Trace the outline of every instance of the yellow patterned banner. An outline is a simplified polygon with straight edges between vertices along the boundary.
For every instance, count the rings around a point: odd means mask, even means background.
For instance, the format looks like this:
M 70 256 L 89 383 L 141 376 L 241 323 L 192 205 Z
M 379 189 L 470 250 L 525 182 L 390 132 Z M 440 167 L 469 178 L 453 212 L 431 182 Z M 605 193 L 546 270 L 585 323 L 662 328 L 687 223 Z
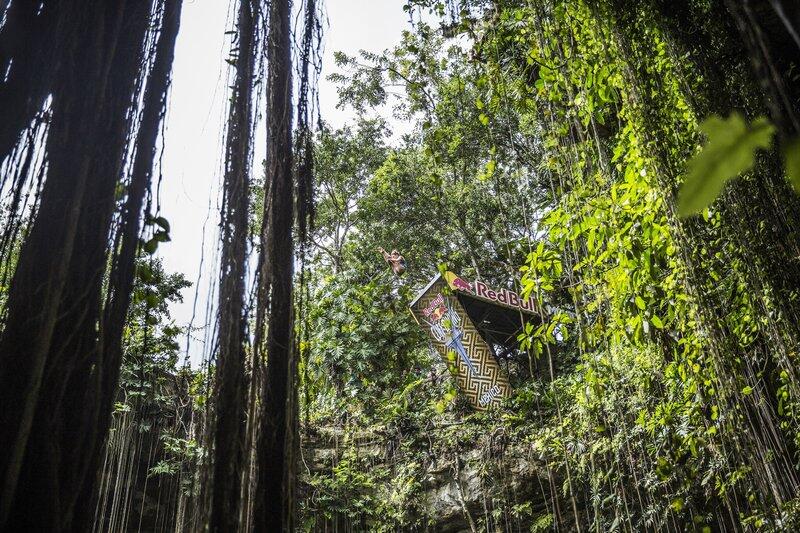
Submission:
M 500 404 L 512 391 L 506 375 L 496 360 L 490 347 L 483 339 L 468 316 L 458 299 L 452 294 L 445 294 L 447 283 L 440 274 L 434 279 L 410 306 L 417 322 L 427 329 L 435 347 L 442 357 L 447 363 L 449 353 L 454 354 L 459 387 L 476 409 L 483 410 L 491 406 Z

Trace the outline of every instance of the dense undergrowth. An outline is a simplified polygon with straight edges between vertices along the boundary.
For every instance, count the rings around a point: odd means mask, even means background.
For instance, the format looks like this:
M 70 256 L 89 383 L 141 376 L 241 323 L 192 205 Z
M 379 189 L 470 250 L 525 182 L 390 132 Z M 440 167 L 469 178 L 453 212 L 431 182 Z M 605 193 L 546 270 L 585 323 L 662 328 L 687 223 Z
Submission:
M 480 531 L 792 531 L 800 527 L 799 414 L 800 283 L 799 202 L 787 183 L 781 154 L 797 135 L 777 111 L 747 36 L 758 26 L 792 110 L 797 110 L 796 48 L 764 2 L 755 2 L 749 23 L 732 1 L 552 1 L 440 2 L 413 0 L 406 5 L 414 24 L 393 51 L 338 58 L 341 105 L 355 108 L 358 119 L 342 129 L 323 128 L 316 138 L 317 220 L 304 258 L 306 269 L 298 293 L 300 464 L 298 527 L 308 531 L 401 531 L 446 529 Z M 486 413 L 473 413 L 457 390 L 447 365 L 435 355 L 408 310 L 408 303 L 438 270 L 445 268 L 535 297 L 544 311 L 520 336 L 522 353 L 502 363 L 516 391 L 502 408 Z M 735 111 L 751 122 L 767 114 L 778 132 L 773 148 L 758 153 L 753 167 L 699 215 L 681 219 L 676 198 L 689 162 L 705 142 L 698 126 L 710 116 L 724 122 Z M 203 374 L 190 374 L 183 385 L 191 402 L 167 410 L 177 422 L 165 435 L 176 453 L 151 470 L 151 476 L 183 477 L 172 490 L 182 520 L 203 503 L 196 495 L 208 454 L 198 446 L 203 429 L 191 413 L 207 412 Z M 385 270 L 378 247 L 400 249 L 409 264 L 402 279 Z M 409 134 L 394 139 L 384 116 L 388 106 L 396 118 L 415 125 Z M 125 380 L 126 397 L 115 416 L 123 418 L 137 392 L 135 380 Z
M 330 520 L 343 515 L 353 527 L 422 528 L 431 523 L 406 492 L 424 491 L 426 474 L 438 459 L 482 441 L 475 436 L 499 433 L 530 447 L 554 489 L 492 502 L 490 513 L 470 519 L 470 529 L 492 530 L 533 502 L 551 501 L 549 512 L 527 522 L 601 531 L 766 529 L 787 531 L 797 527 L 797 269 L 796 199 L 786 183 L 776 150 L 757 157 L 755 168 L 698 217 L 678 219 L 675 198 L 689 159 L 699 148 L 698 122 L 707 116 L 739 110 L 751 118 L 768 112 L 731 12 L 717 3 L 501 2 L 454 13 L 438 4 L 425 5 L 441 15 L 448 40 L 424 18 L 397 49 L 386 55 L 343 59 L 343 101 L 364 107 L 385 101 L 384 83 L 402 84 L 407 95 L 396 112 L 419 118 L 419 127 L 407 146 L 393 151 L 354 195 L 355 234 L 344 248 L 356 271 L 364 271 L 369 249 L 387 241 L 405 252 L 415 270 L 432 275 L 435 262 L 502 284 L 521 270 L 521 289 L 537 298 L 549 312 L 523 336 L 530 358 L 552 360 L 558 370 L 554 380 L 529 380 L 528 361 L 513 361 L 509 368 L 517 384 L 516 397 L 500 413 L 467 417 L 469 429 L 440 429 L 465 416 L 465 407 L 441 405 L 453 391 L 423 371 L 393 334 L 408 340 L 410 320 L 398 321 L 396 310 L 409 301 L 407 286 L 422 287 L 423 275 L 388 283 L 368 296 L 375 278 L 362 286 L 339 273 L 321 286 L 348 285 L 329 315 L 311 315 L 308 365 L 326 369 L 326 383 L 354 379 L 360 383 L 335 385 L 329 404 L 328 424 L 346 428 L 340 459 L 330 472 L 311 474 L 307 513 Z M 375 424 L 395 438 L 380 469 L 354 458 L 356 435 Z M 330 329 L 347 338 L 344 342 L 319 342 Z M 310 425 L 321 411 L 312 402 Z M 408 377 L 398 376 L 396 365 L 404 365 Z

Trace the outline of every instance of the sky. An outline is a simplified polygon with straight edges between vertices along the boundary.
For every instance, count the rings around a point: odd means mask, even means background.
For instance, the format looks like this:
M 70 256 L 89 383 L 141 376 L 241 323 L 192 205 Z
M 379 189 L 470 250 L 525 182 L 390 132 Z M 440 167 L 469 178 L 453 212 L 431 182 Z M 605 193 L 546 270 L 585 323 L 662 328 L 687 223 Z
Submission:
M 227 113 L 227 51 L 230 37 L 224 33 L 232 27 L 227 0 L 185 0 L 179 36 L 177 40 L 170 102 L 165 128 L 162 168 L 163 179 L 160 188 L 161 213 L 170 221 L 172 241 L 158 247 L 166 272 L 181 272 L 196 285 L 183 291 L 184 302 L 172 306 L 171 313 L 177 324 L 203 328 L 209 297 L 210 276 L 215 276 L 215 257 L 223 148 L 224 117 Z M 341 127 L 354 117 L 352 111 L 336 109 L 338 99 L 334 85 L 324 78 L 336 70 L 332 54 L 338 50 L 354 56 L 360 49 L 378 53 L 397 44 L 403 31 L 408 25 L 406 13 L 402 9 L 405 0 L 326 0 L 328 23 L 325 33 L 325 47 L 319 99 L 323 120 L 334 127 Z M 196 364 L 203 353 L 203 329 L 194 332 L 188 353 Z M 260 168 L 264 150 L 257 145 L 254 168 Z

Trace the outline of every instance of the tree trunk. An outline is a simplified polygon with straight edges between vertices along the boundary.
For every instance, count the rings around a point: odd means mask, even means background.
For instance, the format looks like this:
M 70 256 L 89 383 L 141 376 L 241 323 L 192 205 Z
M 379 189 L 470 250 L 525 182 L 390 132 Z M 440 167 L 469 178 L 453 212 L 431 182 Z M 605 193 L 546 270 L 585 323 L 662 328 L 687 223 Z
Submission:
M 141 228 L 141 218 L 145 196 L 150 186 L 160 126 L 165 112 L 176 38 L 180 27 L 180 18 L 183 0 L 161 0 L 163 4 L 161 30 L 155 50 L 155 60 L 146 85 L 141 122 L 136 140 L 136 152 L 131 173 L 127 197 L 121 216 L 121 228 L 116 240 L 109 282 L 109 291 L 103 316 L 102 340 L 100 346 L 102 373 L 99 377 L 99 419 L 93 454 L 84 474 L 85 481 L 80 493 L 80 500 L 86 503 L 76 511 L 74 531 L 86 531 L 93 518 L 94 505 L 89 505 L 96 496 L 96 473 L 111 422 L 111 412 L 116 395 L 122 358 L 122 336 L 133 289 L 135 273 L 135 262 Z
M 260 4 L 258 0 L 241 0 L 238 18 L 238 55 L 236 59 L 236 76 L 229 114 L 221 230 L 222 239 L 220 291 L 218 315 L 219 327 L 215 383 L 213 472 L 209 524 L 209 529 L 215 533 L 239 530 L 239 499 L 246 444 L 246 396 L 247 388 L 245 372 L 247 335 L 246 330 L 245 285 L 249 215 L 249 203 L 253 124 L 252 109 L 254 70 Z
M 265 225 L 262 229 L 261 286 L 259 308 L 261 315 L 268 314 L 266 349 L 267 364 L 263 392 L 263 409 L 258 450 L 258 476 L 254 517 L 254 531 L 263 533 L 292 530 L 292 508 L 294 500 L 294 423 L 289 413 L 296 414 L 290 405 L 296 399 L 291 389 L 294 384 L 293 341 L 293 306 L 292 297 L 294 250 L 292 235 L 294 192 L 292 154 L 292 87 L 290 27 L 291 4 L 289 0 L 273 0 L 270 7 L 268 45 L 267 166 L 266 180 L 269 184 L 269 197 L 265 202 Z M 260 347 L 257 343 L 255 352 L 260 355 Z
M 100 450 L 108 425 L 101 423 L 107 404 L 100 400 L 108 377 L 117 375 L 102 358 L 99 325 L 102 308 L 101 299 L 115 196 L 132 130 L 134 95 L 143 67 L 143 49 L 151 19 L 152 2 L 95 1 L 58 3 L 56 31 L 35 36 L 63 55 L 53 81 L 52 123 L 47 141 L 48 170 L 35 222 L 20 254 L 7 305 L 8 317 L 0 342 L 0 439 L 2 492 L 0 496 L 0 527 L 9 531 L 71 530 L 73 512 Z
M 36 2 L 24 0 L 16 0 L 9 6 L 5 23 L 0 31 L 0 116 L 4 118 L 0 123 L 0 162 L 4 159 L 13 149 L 22 133 L 42 106 L 48 93 L 53 89 L 53 67 L 56 63 L 56 55 L 62 51 L 61 47 L 51 46 L 47 39 L 41 39 L 45 35 L 53 35 L 58 7 L 51 2 Z

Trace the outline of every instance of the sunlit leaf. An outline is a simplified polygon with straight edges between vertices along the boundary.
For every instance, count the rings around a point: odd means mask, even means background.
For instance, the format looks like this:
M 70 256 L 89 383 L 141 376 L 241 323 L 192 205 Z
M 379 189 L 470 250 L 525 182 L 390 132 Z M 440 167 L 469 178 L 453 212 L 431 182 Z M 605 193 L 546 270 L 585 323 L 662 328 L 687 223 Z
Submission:
M 662 321 L 658 316 L 654 315 L 651 317 L 651 321 L 654 326 L 659 329 L 663 329 L 664 325 Z
M 786 170 L 786 174 L 795 191 L 800 193 L 800 138 L 796 138 L 788 143 L 784 150 L 784 158 Z
M 750 169 L 754 165 L 756 149 L 760 148 L 767 149 L 770 145 L 775 129 L 769 120 L 763 117 L 757 118 L 748 126 L 740 114 L 734 113 L 726 119 L 715 115 L 708 118 L 700 125 L 700 129 L 706 136 L 708 140 L 704 148 L 688 162 L 687 175 L 678 195 L 678 212 L 680 216 L 688 216 L 699 212 L 712 203 L 720 193 L 727 181 Z

